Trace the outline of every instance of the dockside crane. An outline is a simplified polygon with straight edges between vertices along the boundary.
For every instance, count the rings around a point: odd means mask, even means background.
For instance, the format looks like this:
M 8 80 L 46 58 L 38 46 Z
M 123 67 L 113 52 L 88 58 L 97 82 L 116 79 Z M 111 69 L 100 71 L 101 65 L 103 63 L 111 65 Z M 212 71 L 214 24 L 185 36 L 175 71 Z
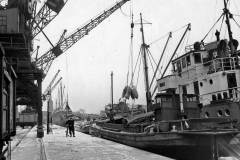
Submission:
M 57 77 L 60 72 L 60 70 L 58 70 L 56 74 L 54 76 L 50 82 L 48 86 L 44 92 L 42 96 L 44 101 L 47 100 L 47 134 L 49 133 L 51 129 L 50 128 L 49 124 L 51 120 L 51 114 L 53 111 L 53 104 L 52 95 L 51 97 L 52 92 L 61 81 L 62 79 L 62 77 L 60 77 L 55 83 L 55 81 Z
M 48 94 L 48 93 L 51 89 L 53 85 L 53 84 L 55 81 L 57 77 L 60 72 L 60 70 L 58 70 L 52 79 L 47 87 L 43 93 L 43 99 L 45 99 L 44 96 L 45 98 Z
M 49 50 L 35 61 L 35 63 L 37 67 L 42 69 L 44 73 L 44 77 L 47 74 L 50 67 L 54 59 L 61 55 L 62 54 L 66 51 L 82 38 L 86 35 L 88 35 L 89 32 L 96 27 L 103 21 L 107 18 L 118 9 L 128 1 L 130 0 L 120 0 L 122 1 L 118 2 L 111 7 L 107 10 L 104 11 L 100 14 L 81 27 L 76 29 L 73 34 L 63 37 L 61 36 L 60 42 L 59 40 L 58 43 Z
M 36 37 L 40 32 L 42 32 L 45 27 L 58 15 L 67 2 L 69 0 L 47 0 L 44 4 L 37 13 L 37 10 L 36 12 L 37 5 L 37 1 L 34 1 L 32 7 L 32 18 L 30 23 L 30 27 L 32 31 L 32 38 Z M 43 31 L 44 36 L 46 36 L 44 33 Z

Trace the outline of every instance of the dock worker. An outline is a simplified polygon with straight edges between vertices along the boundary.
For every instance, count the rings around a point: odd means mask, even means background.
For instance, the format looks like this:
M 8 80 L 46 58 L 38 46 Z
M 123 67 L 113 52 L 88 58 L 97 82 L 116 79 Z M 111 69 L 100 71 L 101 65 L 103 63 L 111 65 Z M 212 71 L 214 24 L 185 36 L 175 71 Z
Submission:
M 65 122 L 66 126 L 66 137 L 70 136 L 69 135 L 70 133 L 71 135 L 69 127 L 70 119 L 67 119 L 66 124 Z
M 75 137 L 75 132 L 74 123 L 74 119 L 72 118 L 70 118 L 69 123 L 68 122 L 69 126 L 70 138 L 71 136 Z

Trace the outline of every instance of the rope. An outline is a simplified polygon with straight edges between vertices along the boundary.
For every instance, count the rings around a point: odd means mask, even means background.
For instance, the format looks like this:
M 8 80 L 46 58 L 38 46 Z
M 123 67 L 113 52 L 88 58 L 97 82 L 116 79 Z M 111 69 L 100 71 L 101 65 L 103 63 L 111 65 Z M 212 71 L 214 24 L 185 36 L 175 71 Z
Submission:
M 151 45 L 161 40 L 169 35 L 169 32 L 165 34 L 159 38 L 158 38 L 155 40 L 149 43 L 149 45 Z M 172 34 L 177 32 L 186 27 L 187 26 L 189 25 L 187 24 L 185 25 L 180 27 L 173 31 L 172 30 Z
M 210 29 L 201 41 L 202 43 L 204 41 L 207 36 L 208 36 L 211 31 L 219 21 L 223 16 L 225 14 L 221 14 L 221 15 L 218 19 Z
M 129 53 L 128 60 L 128 65 L 127 76 L 126 85 L 128 85 L 129 75 L 130 62 L 130 55 Z
M 149 54 L 153 61 L 156 67 L 157 67 L 157 64 L 152 55 L 150 51 L 151 50 L 147 50 L 148 52 L 147 53 Z M 161 75 L 161 71 L 159 70 L 158 71 Z M 154 69 L 153 72 L 155 71 Z
M 134 77 L 137 65 L 140 58 L 141 51 L 141 47 L 137 58 L 137 60 L 134 68 L 133 77 Z M 140 62 L 141 62 L 141 61 L 140 60 Z
M 150 62 L 153 72 L 155 71 L 151 60 L 149 55 L 148 57 Z M 157 80 L 156 77 L 153 79 Z
M 240 24 L 233 18 L 232 18 L 238 27 L 240 28 Z
M 69 75 L 68 70 L 68 58 L 66 54 L 66 75 L 67 87 L 66 88 L 67 92 L 66 90 L 67 94 L 67 101 L 68 103 L 68 98 L 69 88 L 68 88 L 69 86 L 69 82 L 68 75 L 69 77 L 68 73 Z
M 153 64 L 151 60 L 151 58 L 148 54 L 147 57 L 148 58 L 152 68 L 152 69 L 154 73 L 154 69 Z
M 133 31 L 134 26 L 133 21 L 133 13 L 130 14 L 132 14 L 131 17 L 131 36 L 130 51 L 131 65 L 131 80 L 130 84 L 132 85 L 133 81 L 133 52 L 134 54 L 133 49 L 133 34 L 134 36 Z
M 139 64 L 137 78 L 136 87 L 138 86 L 139 78 L 140 73 L 139 75 L 140 71 L 140 70 L 142 62 L 141 59 Z
M 225 15 L 222 20 L 222 22 L 220 28 L 220 32 L 221 32 L 224 20 L 225 20 Z
M 130 1 L 130 14 L 129 15 L 125 13 L 122 9 L 122 7 L 120 7 L 120 10 L 122 14 L 126 17 L 131 17 L 131 16 L 133 12 L 133 4 L 131 0 Z M 117 0 L 116 3 L 118 3 Z
M 183 26 L 176 29 L 177 30 L 172 31 L 172 33 L 178 32 L 179 31 L 184 28 L 187 28 L 185 27 L 189 25 L 187 24 Z
M 149 45 L 151 45 L 161 40 L 170 34 L 168 33 L 155 40 L 149 43 Z
M 130 17 L 131 16 L 123 12 L 122 7 L 120 7 L 120 10 L 122 14 L 126 17 Z
M 150 51 L 151 50 L 147 50 L 148 55 L 149 54 L 153 61 L 156 66 L 157 66 L 157 64 L 152 55 Z
M 133 78 L 133 29 L 132 25 L 133 21 L 133 11 L 132 2 L 131 0 L 130 9 L 130 15 L 125 14 L 122 10 L 120 7 L 120 9 L 123 15 L 129 17 L 130 17 L 131 29 L 131 34 L 130 38 L 131 37 L 129 49 L 130 51 L 128 59 L 128 64 L 127 77 L 126 86 L 128 86 L 129 82 L 129 78 L 130 66 L 131 64 L 131 77 L 130 84 L 132 84 Z

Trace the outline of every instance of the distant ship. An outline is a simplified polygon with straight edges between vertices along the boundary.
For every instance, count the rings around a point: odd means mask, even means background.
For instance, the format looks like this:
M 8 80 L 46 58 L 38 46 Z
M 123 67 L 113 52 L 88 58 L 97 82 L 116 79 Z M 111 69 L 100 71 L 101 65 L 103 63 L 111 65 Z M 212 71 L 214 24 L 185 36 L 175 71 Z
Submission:
M 239 151 L 240 145 L 235 136 L 239 133 L 240 125 L 240 69 L 238 43 L 232 36 L 229 21 L 230 12 L 227 8 L 227 2 L 224 0 L 225 7 L 224 10 L 224 17 L 226 18 L 229 35 L 229 40 L 221 39 L 218 31 L 216 34 L 216 41 L 210 43 L 196 42 L 194 45 L 186 47 L 186 53 L 178 58 L 170 60 L 173 66 L 173 71 L 171 75 L 161 77 L 157 82 L 158 93 L 156 95 L 153 104 L 151 98 L 151 93 L 149 90 L 148 76 L 145 50 L 147 46 L 144 41 L 144 35 L 142 45 L 145 79 L 147 103 L 147 113 L 138 115 L 131 118 L 122 116 L 117 118 L 113 115 L 108 120 L 102 121 L 98 121 L 91 128 L 91 132 L 100 137 L 139 148 L 162 154 L 169 157 L 185 160 L 217 160 L 221 157 L 233 157 L 240 159 Z M 189 24 L 184 34 L 191 28 Z M 143 36 L 143 26 L 141 26 L 141 31 Z
M 69 103 L 66 103 L 66 107 L 64 109 L 62 108 L 56 109 L 52 114 L 52 123 L 57 125 L 64 126 L 65 126 L 66 121 L 68 118 L 73 116 L 72 111 L 69 105 L 67 104 Z

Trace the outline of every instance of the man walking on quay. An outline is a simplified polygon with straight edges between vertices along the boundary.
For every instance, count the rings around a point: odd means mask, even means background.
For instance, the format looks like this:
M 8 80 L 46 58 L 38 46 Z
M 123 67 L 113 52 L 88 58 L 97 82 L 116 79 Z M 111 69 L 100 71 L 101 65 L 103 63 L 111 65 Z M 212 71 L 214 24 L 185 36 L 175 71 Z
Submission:
M 71 135 L 69 128 L 70 119 L 67 119 L 66 124 L 65 122 L 66 126 L 66 137 L 68 137 L 70 132 Z
M 71 136 L 75 137 L 75 133 L 74 122 L 73 118 L 70 118 L 69 123 L 68 121 L 69 126 L 70 138 Z

